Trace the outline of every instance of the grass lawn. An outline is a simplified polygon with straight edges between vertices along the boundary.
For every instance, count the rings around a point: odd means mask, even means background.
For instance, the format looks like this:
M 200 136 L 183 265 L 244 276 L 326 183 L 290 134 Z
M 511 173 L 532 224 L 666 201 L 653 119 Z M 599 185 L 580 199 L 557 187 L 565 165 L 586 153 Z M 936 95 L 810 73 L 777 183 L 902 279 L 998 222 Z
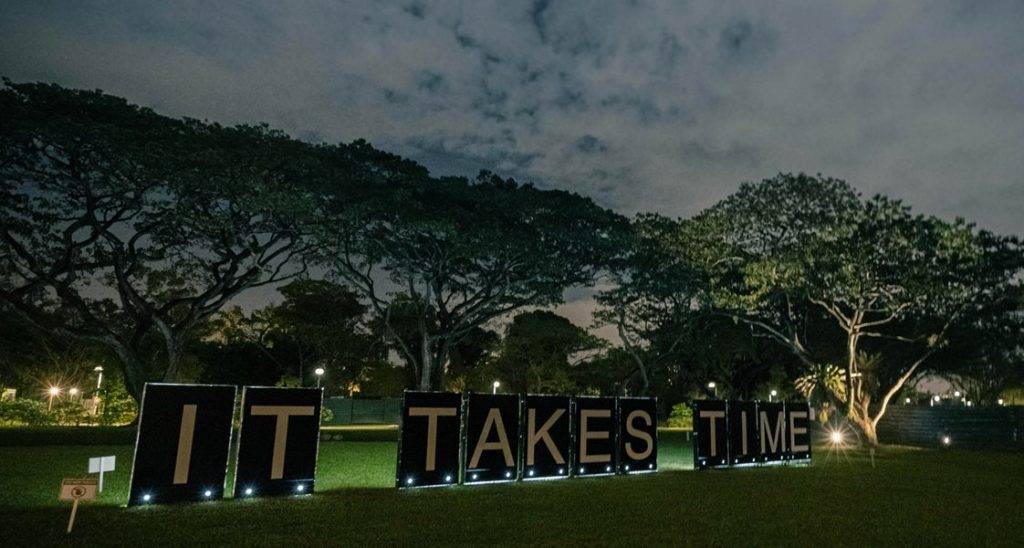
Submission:
M 0 546 L 59 543 L 67 540 L 82 544 L 287 544 L 414 543 L 669 544 L 738 545 L 792 544 L 894 545 L 898 544 L 1021 545 L 1024 541 L 1024 454 L 891 448 L 881 450 L 872 469 L 866 454 L 829 455 L 820 450 L 812 467 L 777 467 L 699 472 L 689 471 L 690 447 L 678 433 L 661 434 L 660 473 L 649 475 L 403 491 L 392 489 L 396 445 L 389 441 L 334 441 L 321 443 L 317 493 L 309 497 L 237 501 L 226 500 L 195 505 L 124 508 L 131 457 L 131 446 L 64 446 L 0 447 L 0 488 L 6 496 L 0 500 Z M 83 475 L 87 456 L 117 454 L 119 471 L 109 475 L 102 500 L 82 505 L 73 536 L 63 535 L 69 507 L 55 500 L 60 478 Z

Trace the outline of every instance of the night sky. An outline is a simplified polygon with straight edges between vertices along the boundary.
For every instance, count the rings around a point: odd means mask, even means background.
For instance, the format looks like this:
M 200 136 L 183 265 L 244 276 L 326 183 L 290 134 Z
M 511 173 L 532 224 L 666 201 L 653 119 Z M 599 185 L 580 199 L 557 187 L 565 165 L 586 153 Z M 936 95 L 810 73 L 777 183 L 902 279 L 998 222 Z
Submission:
M 228 123 L 264 121 L 308 141 L 349 141 L 360 138 L 423 163 L 436 174 L 474 174 L 482 167 L 547 187 L 571 189 L 627 214 L 651 209 L 672 216 L 689 216 L 735 190 L 739 183 L 789 171 L 817 172 L 845 179 L 866 194 L 879 192 L 910 201 L 917 211 L 952 218 L 959 215 L 1002 233 L 1024 234 L 1024 2 L 901 2 L 891 3 L 827 2 L 633 2 L 619 6 L 551 1 L 443 4 L 407 2 L 378 7 L 367 2 L 253 2 L 239 8 L 210 3 L 5 2 L 0 21 L 0 73 L 16 81 L 39 80 L 107 91 L 169 115 L 198 117 Z

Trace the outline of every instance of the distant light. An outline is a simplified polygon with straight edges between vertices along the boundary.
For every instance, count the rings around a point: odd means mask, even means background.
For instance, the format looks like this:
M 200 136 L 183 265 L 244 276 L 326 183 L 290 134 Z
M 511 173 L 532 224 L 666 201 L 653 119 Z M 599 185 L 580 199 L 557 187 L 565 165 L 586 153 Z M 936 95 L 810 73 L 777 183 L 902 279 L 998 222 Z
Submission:
M 472 480 L 476 480 L 478 479 L 478 475 L 477 473 L 473 473 L 471 477 Z
M 535 475 L 535 471 L 532 469 L 531 468 L 528 472 L 528 475 L 532 477 L 533 476 Z
M 966 403 L 967 406 L 969 407 L 973 406 L 973 401 L 968 400 Z
M 51 386 L 48 390 L 48 394 L 51 396 L 58 396 L 61 392 L 61 388 L 57 386 Z
M 904 399 L 906 404 L 910 404 L 911 403 L 911 399 L 912 398 L 908 397 Z
M 500 381 L 495 380 L 492 384 L 492 387 L 495 388 L 499 388 L 500 386 Z
M 649 469 L 653 469 L 654 465 L 653 463 L 649 463 L 648 467 Z
M 314 372 L 317 376 L 321 376 L 325 374 L 325 369 L 321 367 L 317 367 Z
M 713 382 L 709 382 L 707 386 L 709 389 L 713 389 L 716 387 L 716 383 L 712 381 Z
M 558 474 L 564 474 L 564 468 L 559 468 L 558 470 Z
M 206 490 L 203 494 L 204 497 L 209 498 L 212 496 L 212 491 L 210 490 Z
M 938 395 L 935 395 L 933 398 L 933 399 L 935 402 L 939 402 L 941 399 L 942 398 Z
M 947 445 L 947 446 L 951 444 L 951 440 L 950 436 L 947 435 L 942 437 L 942 441 L 943 445 Z
M 630 467 L 629 465 L 625 465 L 624 469 L 627 471 L 629 471 Z
M 408 477 L 406 481 L 407 486 L 408 485 L 412 485 L 414 483 L 414 479 L 412 477 Z
M 511 473 L 510 471 L 506 471 L 505 474 L 505 478 L 510 478 L 512 474 Z
M 579 471 L 581 472 L 579 473 L 583 473 L 585 472 L 585 468 L 581 466 Z
M 305 485 L 300 483 L 296 487 L 296 491 L 301 493 L 305 491 Z
M 101 366 L 96 366 L 94 369 L 95 372 L 101 372 L 103 371 L 103 367 Z
M 1003 406 L 1004 404 L 1004 400 L 1000 398 L 1000 399 L 997 400 L 998 405 Z
M 142 498 L 143 501 L 145 502 L 149 502 L 151 499 L 152 498 L 150 494 L 144 494 Z
M 606 472 L 610 472 L 611 470 L 611 466 L 606 466 Z
M 770 395 L 774 397 L 778 395 L 777 390 L 771 390 Z
M 954 396 L 956 397 L 960 397 L 961 396 L 961 392 L 958 390 L 954 392 Z
M 445 477 L 445 481 L 447 482 L 451 482 L 452 480 L 452 476 L 450 475 L 446 475 Z
M 254 492 L 252 488 L 246 488 L 244 492 L 246 496 L 247 495 L 252 495 L 253 493 Z
M 840 445 L 843 443 L 844 437 L 842 432 L 837 430 L 833 430 L 830 434 L 830 440 L 833 445 Z
M 69 395 L 71 396 L 75 396 L 79 393 L 79 389 L 75 387 L 69 389 Z

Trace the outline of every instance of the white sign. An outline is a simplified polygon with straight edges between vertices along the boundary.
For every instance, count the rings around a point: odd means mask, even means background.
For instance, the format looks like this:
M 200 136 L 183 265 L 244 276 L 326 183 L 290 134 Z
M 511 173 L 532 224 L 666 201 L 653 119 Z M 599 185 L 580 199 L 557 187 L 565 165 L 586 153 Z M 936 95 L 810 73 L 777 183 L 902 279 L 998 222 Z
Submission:
M 103 478 L 105 472 L 110 472 L 115 470 L 115 456 L 104 456 L 102 457 L 94 457 L 89 459 L 88 468 L 88 473 L 99 473 L 98 491 L 103 492 Z
M 67 529 L 67 533 L 71 533 L 73 527 L 79 500 L 91 500 L 96 498 L 98 481 L 94 478 L 66 478 L 62 480 L 59 500 L 69 500 L 73 501 L 72 507 Z

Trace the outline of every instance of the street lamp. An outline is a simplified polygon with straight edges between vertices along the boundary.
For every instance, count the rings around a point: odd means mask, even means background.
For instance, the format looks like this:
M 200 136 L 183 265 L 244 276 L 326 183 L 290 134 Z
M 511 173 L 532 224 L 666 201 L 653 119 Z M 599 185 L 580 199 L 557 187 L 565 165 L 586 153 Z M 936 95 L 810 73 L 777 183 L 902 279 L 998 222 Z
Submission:
M 492 394 L 496 394 L 498 389 L 500 386 L 500 382 L 497 380 L 495 380 L 492 385 Z
M 52 404 L 53 398 L 60 395 L 61 391 L 59 386 L 51 386 L 48 390 L 48 411 L 52 410 Z
M 103 377 L 103 366 L 97 366 L 94 368 L 94 372 L 97 373 L 97 382 L 96 389 L 98 393 L 101 388 Z
M 769 396 L 769 402 L 772 402 L 774 397 L 775 397 L 778 395 L 777 390 L 774 390 L 774 389 L 770 391 Z
M 79 394 L 79 389 L 76 387 L 71 387 L 68 392 L 70 397 L 73 399 Z
M 321 367 L 319 367 L 314 370 L 314 372 L 317 378 L 317 388 L 321 388 L 321 379 L 322 377 L 325 373 L 325 369 Z
M 709 390 L 712 390 L 715 397 L 717 398 L 717 387 L 716 383 L 714 381 L 710 382 L 709 382 L 707 386 Z

